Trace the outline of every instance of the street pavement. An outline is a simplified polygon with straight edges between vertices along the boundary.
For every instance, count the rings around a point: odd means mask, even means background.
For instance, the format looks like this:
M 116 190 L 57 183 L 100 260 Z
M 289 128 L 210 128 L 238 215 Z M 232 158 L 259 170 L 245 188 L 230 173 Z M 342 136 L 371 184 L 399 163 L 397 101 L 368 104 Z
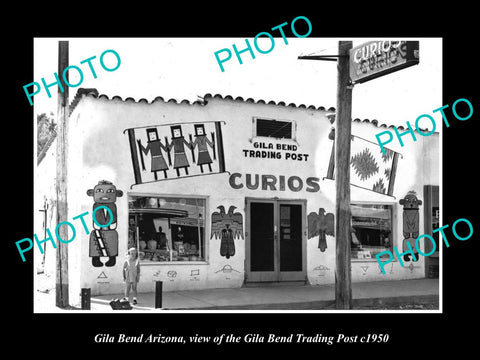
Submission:
M 166 310 L 179 311 L 204 311 L 219 310 L 223 311 L 240 310 L 335 310 L 335 284 L 316 286 L 278 286 L 246 287 L 231 289 L 215 289 L 172 291 L 162 293 L 162 308 L 155 308 L 155 293 L 138 293 L 138 305 L 133 305 L 133 310 L 162 311 Z M 373 308 L 388 305 L 439 303 L 439 279 L 417 279 L 409 280 L 362 282 L 352 283 L 352 309 Z M 113 311 L 108 303 L 114 298 L 121 298 L 123 294 L 110 294 L 112 295 L 91 296 L 91 311 L 108 312 Z

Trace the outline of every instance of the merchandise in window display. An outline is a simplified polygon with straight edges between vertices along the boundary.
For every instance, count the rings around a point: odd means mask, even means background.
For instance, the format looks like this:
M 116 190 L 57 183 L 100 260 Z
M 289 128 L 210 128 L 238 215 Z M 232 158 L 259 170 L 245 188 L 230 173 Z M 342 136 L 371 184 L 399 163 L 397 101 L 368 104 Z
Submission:
M 164 196 L 158 197 L 135 195 L 129 198 L 129 208 L 131 220 L 130 225 L 138 224 L 129 231 L 132 236 L 138 236 L 138 247 L 140 260 L 158 262 L 181 261 L 194 261 L 203 260 L 202 247 L 204 227 L 203 221 L 204 199 L 168 197 Z

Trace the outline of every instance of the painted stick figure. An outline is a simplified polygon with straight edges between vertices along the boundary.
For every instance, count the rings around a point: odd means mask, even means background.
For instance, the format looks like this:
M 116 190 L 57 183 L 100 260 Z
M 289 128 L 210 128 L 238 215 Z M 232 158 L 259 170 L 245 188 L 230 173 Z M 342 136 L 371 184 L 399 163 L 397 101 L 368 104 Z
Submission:
M 168 166 L 162 153 L 162 148 L 165 152 L 169 152 L 166 146 L 162 144 L 158 136 L 157 128 L 150 128 L 146 130 L 148 139 L 148 143 L 146 147 L 142 145 L 140 140 L 137 140 L 141 153 L 147 155 L 149 151 L 151 154 L 151 173 L 153 171 L 155 180 L 158 180 L 157 171 L 164 171 L 164 177 L 167 178 L 167 172 Z M 144 166 L 143 155 L 141 158 L 143 171 L 145 169 L 145 164 Z
M 211 162 L 213 162 L 210 156 L 207 145 L 209 145 L 213 150 L 213 154 L 215 157 L 215 147 L 214 149 L 215 144 L 212 132 L 212 141 L 210 141 L 205 133 L 205 129 L 203 124 L 194 124 L 195 130 L 195 140 L 191 144 L 192 151 L 198 144 L 198 152 L 197 165 L 200 166 L 201 173 L 203 173 L 203 165 L 207 164 L 210 172 L 212 172 Z
M 184 167 L 186 175 L 188 175 L 188 171 L 189 163 L 185 153 L 185 144 L 188 148 L 193 149 L 190 143 L 186 141 L 182 134 L 182 129 L 180 125 L 171 126 L 172 138 L 172 142 L 168 145 L 168 149 L 169 153 L 172 148 L 174 149 L 174 162 L 173 166 L 176 170 L 177 176 L 180 177 L 180 169 Z

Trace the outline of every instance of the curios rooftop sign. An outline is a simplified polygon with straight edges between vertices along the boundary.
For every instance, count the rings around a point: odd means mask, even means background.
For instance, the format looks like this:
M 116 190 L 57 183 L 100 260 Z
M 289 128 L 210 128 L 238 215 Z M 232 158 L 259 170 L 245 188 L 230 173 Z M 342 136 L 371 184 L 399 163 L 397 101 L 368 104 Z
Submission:
M 352 83 L 362 83 L 387 74 L 419 63 L 419 41 L 371 41 L 350 49 L 350 76 Z

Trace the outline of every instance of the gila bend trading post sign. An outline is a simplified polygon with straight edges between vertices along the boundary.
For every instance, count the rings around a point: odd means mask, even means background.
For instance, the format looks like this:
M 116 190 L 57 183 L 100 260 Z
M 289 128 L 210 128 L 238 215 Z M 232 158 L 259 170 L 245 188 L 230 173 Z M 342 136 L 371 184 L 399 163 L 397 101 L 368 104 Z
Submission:
M 393 72 L 415 65 L 419 63 L 419 41 L 371 41 L 358 46 L 351 49 L 349 53 L 350 57 L 350 76 L 352 83 L 362 83 Z

